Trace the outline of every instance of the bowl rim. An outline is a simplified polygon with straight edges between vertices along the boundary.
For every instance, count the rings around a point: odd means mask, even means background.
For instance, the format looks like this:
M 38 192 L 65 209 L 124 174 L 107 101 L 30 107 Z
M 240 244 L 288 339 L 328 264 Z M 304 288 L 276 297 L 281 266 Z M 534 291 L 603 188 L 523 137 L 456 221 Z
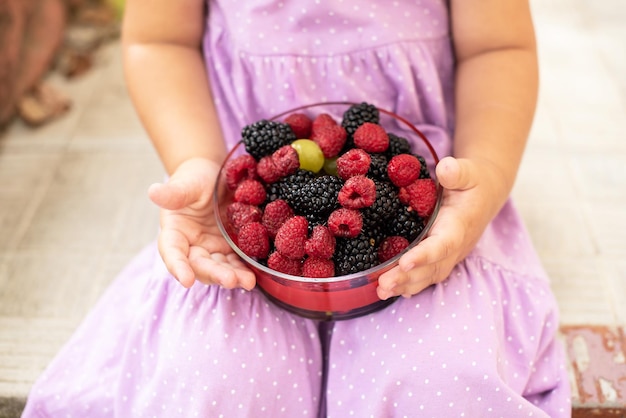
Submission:
M 295 276 L 277 271 L 265 266 L 246 254 L 237 246 L 228 233 L 222 221 L 219 210 L 219 187 L 221 183 L 224 165 L 238 150 L 244 143 L 240 140 L 227 154 L 220 168 L 214 187 L 213 195 L 214 211 L 218 227 L 223 237 L 237 255 L 256 269 L 287 281 L 301 283 L 329 283 L 349 281 L 385 272 L 392 268 L 404 254 L 419 244 L 429 233 L 437 217 L 443 198 L 443 188 L 436 177 L 434 179 L 437 190 L 437 197 L 433 211 L 420 233 L 409 245 L 405 250 L 388 260 L 365 270 L 346 275 L 320 278 L 313 278 L 301 276 Z M 420 137 L 430 152 L 436 165 L 439 161 L 439 157 L 428 139 L 413 123 L 391 111 L 376 106 L 378 111 L 401 122 Z M 329 101 L 327 102 L 317 102 L 296 107 L 280 113 L 268 119 L 274 121 L 293 113 L 314 107 L 340 105 L 351 106 L 360 104 L 359 102 L 339 101 Z

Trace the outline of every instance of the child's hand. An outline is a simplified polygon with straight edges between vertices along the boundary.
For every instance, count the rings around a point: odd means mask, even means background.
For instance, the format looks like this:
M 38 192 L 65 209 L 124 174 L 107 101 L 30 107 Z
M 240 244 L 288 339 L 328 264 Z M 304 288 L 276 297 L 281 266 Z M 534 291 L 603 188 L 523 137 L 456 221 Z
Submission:
M 241 261 L 223 238 L 216 224 L 213 208 L 213 190 L 220 167 L 209 159 L 195 158 L 184 162 L 176 170 L 165 184 L 153 184 L 148 191 L 150 199 L 161 208 L 160 223 L 161 229 L 158 240 L 159 251 L 169 272 L 185 287 L 191 287 L 196 279 L 207 284 L 218 284 L 227 288 L 241 287 L 250 290 L 255 286 L 255 276 Z
M 444 190 L 442 205 L 428 237 L 400 258 L 398 266 L 380 276 L 377 294 L 382 299 L 401 295 L 407 297 L 416 294 L 433 284 L 440 282 L 446 279 L 456 264 L 464 259 L 474 247 L 488 224 L 497 213 L 506 198 L 502 178 L 496 166 L 488 162 L 446 157 L 436 167 L 437 177 Z

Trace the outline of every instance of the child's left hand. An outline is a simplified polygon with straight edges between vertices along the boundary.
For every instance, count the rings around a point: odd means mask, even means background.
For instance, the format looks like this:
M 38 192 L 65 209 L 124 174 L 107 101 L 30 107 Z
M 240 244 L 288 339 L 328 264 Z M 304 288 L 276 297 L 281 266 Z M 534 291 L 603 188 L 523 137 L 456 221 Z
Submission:
M 442 159 L 436 168 L 437 177 L 444 190 L 443 201 L 436 219 L 428 236 L 414 248 L 401 257 L 398 266 L 380 276 L 377 290 L 378 296 L 382 299 L 398 296 L 409 297 L 420 292 L 431 285 L 445 280 L 456 264 L 463 260 L 473 249 L 486 227 L 497 213 L 506 199 L 501 175 L 496 166 L 486 161 L 479 161 L 447 157 Z

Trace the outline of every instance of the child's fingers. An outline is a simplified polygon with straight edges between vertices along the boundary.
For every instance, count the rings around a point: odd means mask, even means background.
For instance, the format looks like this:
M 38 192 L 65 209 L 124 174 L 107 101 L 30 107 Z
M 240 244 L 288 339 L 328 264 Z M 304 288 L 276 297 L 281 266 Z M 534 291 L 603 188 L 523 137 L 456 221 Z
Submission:
M 181 209 L 191 204 L 197 200 L 197 193 L 194 192 L 194 188 L 189 184 L 178 181 L 170 181 L 167 183 L 155 183 L 150 186 L 148 190 L 148 196 L 155 204 L 164 209 L 173 210 Z
M 255 281 L 254 274 L 243 265 L 236 255 L 232 254 L 227 255 L 220 253 L 211 253 L 202 247 L 192 246 L 190 253 L 190 262 L 198 280 L 206 284 L 218 284 L 223 287 L 230 289 L 238 287 L 242 287 L 249 290 L 253 288 Z
M 475 177 L 473 174 L 473 164 L 470 160 L 464 159 L 459 159 L 450 156 L 442 158 L 436 167 L 436 172 L 438 181 L 444 188 L 452 190 L 466 190 L 475 186 Z
M 195 274 L 191 267 L 187 256 L 189 247 L 186 240 L 174 231 L 165 230 L 160 233 L 158 243 L 159 251 L 168 271 L 185 287 L 188 288 L 192 286 L 195 279 Z

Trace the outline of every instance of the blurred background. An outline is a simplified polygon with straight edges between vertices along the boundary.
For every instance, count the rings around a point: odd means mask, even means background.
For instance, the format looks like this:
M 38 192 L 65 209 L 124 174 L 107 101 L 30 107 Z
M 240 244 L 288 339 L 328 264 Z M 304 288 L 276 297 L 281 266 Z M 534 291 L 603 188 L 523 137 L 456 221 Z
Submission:
M 133 110 L 125 88 L 121 66 L 119 20 L 124 3 L 104 0 L 0 0 L 0 417 L 16 417 L 30 386 L 123 266 L 156 236 L 157 212 L 145 195 L 148 185 L 163 178 L 162 168 Z M 626 49 L 626 3 L 622 0 L 532 0 L 540 52 L 541 86 L 537 115 L 519 177 L 513 194 L 551 279 L 560 308 L 562 329 L 582 327 L 609 329 L 613 336 L 611 349 L 624 368 L 626 313 Z

